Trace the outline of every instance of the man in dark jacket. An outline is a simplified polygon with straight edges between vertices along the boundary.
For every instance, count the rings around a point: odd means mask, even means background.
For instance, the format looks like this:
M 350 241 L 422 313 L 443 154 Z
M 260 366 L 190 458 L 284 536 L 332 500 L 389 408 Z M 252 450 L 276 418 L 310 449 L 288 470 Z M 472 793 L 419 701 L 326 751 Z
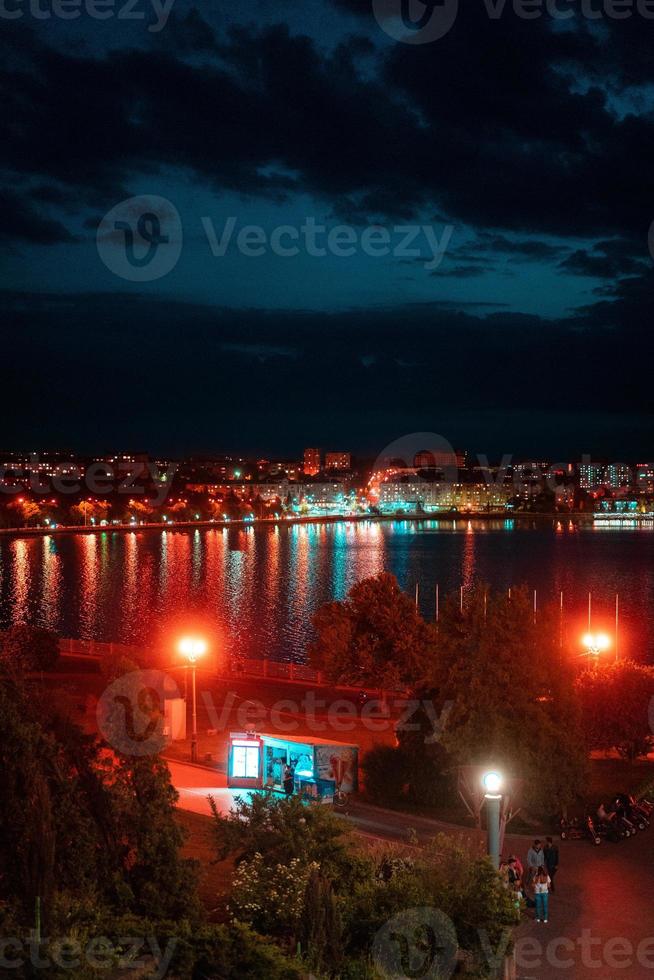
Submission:
M 545 863 L 551 882 L 550 891 L 553 893 L 555 889 L 554 882 L 555 875 L 558 869 L 559 861 L 559 852 L 558 847 L 554 845 L 551 837 L 547 837 L 544 849 L 544 857 Z

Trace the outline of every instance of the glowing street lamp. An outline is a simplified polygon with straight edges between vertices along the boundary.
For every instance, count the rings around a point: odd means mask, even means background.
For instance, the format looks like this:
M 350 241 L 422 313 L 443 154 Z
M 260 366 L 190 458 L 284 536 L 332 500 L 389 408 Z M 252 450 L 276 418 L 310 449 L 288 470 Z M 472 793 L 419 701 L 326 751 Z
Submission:
M 589 655 L 596 657 L 610 648 L 611 642 L 610 637 L 605 633 L 601 633 L 587 632 L 582 638 L 582 642 Z
M 500 813 L 502 796 L 499 791 L 503 782 L 502 775 L 494 769 L 483 774 L 482 783 L 485 793 L 487 812 L 488 853 L 495 870 L 499 869 L 500 857 Z
M 180 640 L 178 647 L 179 651 L 188 661 L 192 669 L 192 728 L 191 751 L 191 758 L 193 762 L 197 762 L 197 715 L 196 692 L 196 668 L 197 660 L 206 652 L 207 644 L 203 639 L 195 637 L 185 637 Z

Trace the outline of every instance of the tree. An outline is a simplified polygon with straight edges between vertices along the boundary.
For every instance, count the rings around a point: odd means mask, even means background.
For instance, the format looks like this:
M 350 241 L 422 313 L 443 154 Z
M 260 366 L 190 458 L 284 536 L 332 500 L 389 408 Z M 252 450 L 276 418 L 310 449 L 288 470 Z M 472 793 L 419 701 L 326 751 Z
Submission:
M 42 509 L 36 502 L 22 498 L 16 500 L 9 503 L 8 508 L 17 512 L 18 517 L 24 526 L 35 525 L 42 515 Z
M 57 635 L 48 630 L 24 624 L 18 624 L 11 627 L 4 634 L 0 634 L 0 665 L 13 672 L 48 671 L 53 669 L 59 658 L 59 641 Z
M 71 515 L 73 519 L 81 523 L 96 522 L 105 518 L 110 508 L 109 502 L 102 500 L 82 500 L 71 507 Z
M 374 803 L 390 805 L 397 803 L 402 799 L 408 780 L 409 761 L 406 755 L 401 749 L 386 745 L 376 745 L 364 755 L 361 764 L 364 776 L 364 788 L 367 797 Z
M 39 896 L 53 932 L 58 926 L 53 920 L 59 907 L 68 909 L 60 927 L 67 930 L 75 925 L 75 915 L 93 906 L 116 914 L 128 912 L 156 919 L 197 921 L 199 912 L 194 863 L 180 856 L 182 836 L 174 816 L 175 793 L 165 763 L 153 756 L 132 760 L 113 754 L 99 739 L 84 734 L 77 726 L 53 713 L 48 701 L 33 684 L 29 689 L 6 681 L 0 683 L 0 784 L 3 790 L 0 811 L 0 903 L 10 901 L 24 924 L 33 922 L 34 901 Z
M 654 706 L 654 668 L 626 660 L 611 664 L 599 664 L 583 672 L 577 679 L 576 690 L 580 700 L 584 730 L 590 746 L 595 749 L 615 749 L 626 758 L 632 761 L 639 756 L 647 754 L 653 744 Z
M 312 621 L 317 636 L 308 650 L 312 665 L 323 672 L 331 682 L 392 690 L 421 683 L 434 648 L 434 629 L 423 620 L 412 599 L 400 590 L 397 580 L 392 574 L 382 573 L 354 585 L 345 600 L 328 603 L 315 613 Z
M 430 671 L 436 714 L 449 705 L 446 727 L 440 738 L 443 746 L 459 764 L 493 766 L 524 780 L 525 801 L 544 813 L 560 809 L 582 789 L 586 778 L 587 754 L 571 668 L 564 663 L 560 653 L 558 620 L 550 610 L 543 609 L 535 618 L 530 595 L 524 590 L 514 590 L 511 595 L 494 595 L 481 585 L 469 598 L 461 614 L 458 598 L 451 597 L 445 604 L 438 629 L 438 655 L 431 660 Z M 544 765 L 542 760 L 552 760 L 552 765 Z
M 232 854 L 238 862 L 250 861 L 259 853 L 268 864 L 286 864 L 298 857 L 304 867 L 315 861 L 331 878 L 345 880 L 356 872 L 356 861 L 348 855 L 353 853 L 350 827 L 325 806 L 306 807 L 298 795 L 288 799 L 276 797 L 271 794 L 253 794 L 249 800 L 238 798 L 229 814 L 225 816 L 218 811 L 214 801 L 210 799 L 214 822 L 213 827 L 215 845 L 220 860 Z

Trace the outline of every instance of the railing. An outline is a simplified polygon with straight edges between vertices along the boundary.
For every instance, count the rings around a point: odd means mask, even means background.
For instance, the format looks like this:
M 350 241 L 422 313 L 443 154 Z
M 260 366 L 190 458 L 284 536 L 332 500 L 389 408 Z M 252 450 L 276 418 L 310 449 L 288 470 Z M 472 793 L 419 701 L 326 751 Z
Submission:
M 311 683 L 321 686 L 325 683 L 322 673 L 306 665 L 271 660 L 267 658 L 261 659 L 235 659 L 228 662 L 226 671 L 216 671 L 231 677 L 256 677 L 281 681 L 301 683 Z M 106 657 L 124 656 L 137 658 L 144 653 L 143 648 L 138 646 L 92 640 L 63 638 L 59 640 L 60 652 L 63 656 L 100 660 Z
M 225 665 L 225 669 L 216 670 L 216 676 L 231 678 L 257 678 L 277 682 L 296 684 L 310 684 L 319 687 L 330 687 L 346 691 L 358 691 L 365 689 L 368 694 L 383 695 L 390 693 L 361 686 L 334 685 L 327 682 L 322 672 L 306 665 L 272 660 L 267 658 L 259 659 L 238 659 L 234 658 Z M 59 643 L 61 655 L 98 661 L 106 657 L 121 656 L 138 659 L 146 652 L 143 647 L 101 641 L 65 638 L 60 638 Z

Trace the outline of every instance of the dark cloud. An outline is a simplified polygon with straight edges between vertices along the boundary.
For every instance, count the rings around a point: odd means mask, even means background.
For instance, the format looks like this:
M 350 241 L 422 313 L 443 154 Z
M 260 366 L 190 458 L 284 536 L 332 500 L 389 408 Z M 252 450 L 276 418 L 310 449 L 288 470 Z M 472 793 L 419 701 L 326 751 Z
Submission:
M 168 166 L 186 168 L 215 187 L 279 199 L 299 190 L 328 200 L 336 213 L 352 221 L 411 219 L 433 208 L 478 228 L 579 237 L 633 234 L 648 223 L 642 209 L 649 196 L 650 168 L 642 148 L 653 146 L 654 124 L 651 115 L 616 117 L 605 92 L 590 79 L 603 59 L 616 62 L 607 45 L 584 28 L 556 33 L 549 18 L 525 22 L 507 11 L 499 21 L 488 20 L 482 4 L 462 6 L 454 29 L 436 44 L 420 47 L 398 44 L 377 49 L 362 35 L 324 51 L 307 37 L 293 35 L 286 26 L 236 28 L 220 39 L 195 10 L 171 23 L 165 50 L 118 50 L 93 58 L 55 51 L 25 33 L 23 70 L 0 75 L 7 121 L 0 129 L 5 167 L 73 186 L 83 197 L 112 202 L 133 176 Z M 552 257 L 553 245 L 497 239 L 500 248 L 533 259 Z M 198 65 L 184 56 L 200 51 L 212 57 Z M 580 91 L 579 73 L 590 78 L 586 91 Z M 363 24 L 379 32 L 369 13 Z M 70 166 L 71 144 L 75 143 L 75 167 Z
M 640 414 L 651 422 L 654 401 L 649 384 L 634 384 L 633 350 L 646 365 L 654 354 L 654 342 L 647 326 L 653 314 L 654 272 L 639 287 L 622 285 L 611 301 L 603 301 L 569 319 L 555 321 L 504 312 L 455 311 L 431 304 L 327 314 L 292 311 L 229 310 L 124 294 L 31 297 L 23 294 L 0 294 L 0 308 L 14 338 L 14 355 L 22 366 L 20 376 L 8 381 L 4 397 L 23 406 L 15 424 L 26 443 L 55 442 L 59 432 L 75 432 L 83 442 L 118 443 L 123 431 L 141 444 L 178 447 L 182 431 L 192 433 L 197 445 L 275 445 L 304 437 L 309 416 L 318 440 L 337 438 L 339 425 L 350 417 L 350 433 L 364 405 L 366 419 L 382 419 L 392 406 L 409 421 L 436 420 L 444 414 L 476 412 L 480 441 L 487 437 L 485 413 L 564 413 L 570 430 L 559 434 L 563 443 L 584 442 L 576 418 L 586 413 Z M 105 399 L 111 399 L 112 413 L 101 411 Z M 508 427 L 506 445 L 517 437 Z M 28 389 L 31 396 L 26 406 L 21 395 Z
M 645 255 L 645 242 L 636 242 L 624 239 L 616 239 L 595 243 L 591 249 L 577 249 L 560 263 L 559 267 L 562 271 L 590 277 L 611 279 L 627 275 L 637 275 L 652 265 L 652 257 Z
M 40 245 L 51 245 L 57 243 L 69 243 L 76 239 L 59 221 L 53 220 L 40 212 L 25 198 L 5 190 L 0 192 L 0 242 L 24 242 Z

